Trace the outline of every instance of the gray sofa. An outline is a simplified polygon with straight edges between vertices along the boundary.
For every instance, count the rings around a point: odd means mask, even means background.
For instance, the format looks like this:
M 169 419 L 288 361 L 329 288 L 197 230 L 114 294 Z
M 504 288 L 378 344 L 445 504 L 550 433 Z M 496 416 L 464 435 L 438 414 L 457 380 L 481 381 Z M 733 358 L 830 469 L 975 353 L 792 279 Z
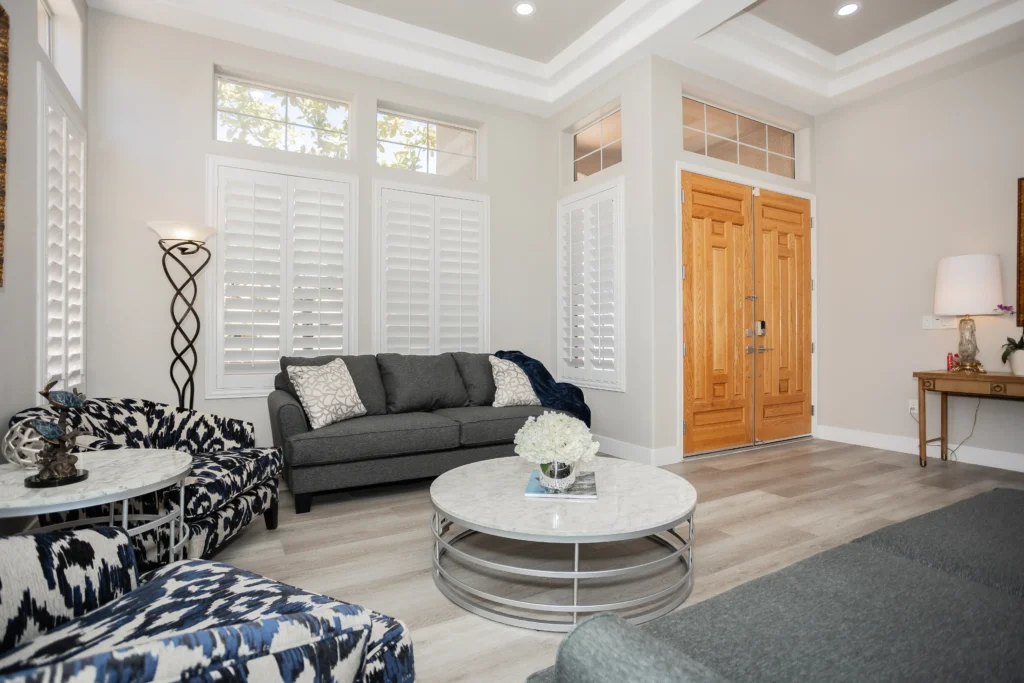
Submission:
M 529 683 L 690 683 L 757 681 L 1024 681 L 1024 490 L 998 489 L 939 510 L 883 529 L 733 589 L 718 596 L 637 627 L 611 615 L 600 615 L 582 623 L 562 642 L 554 667 L 529 677 Z
M 333 490 L 435 476 L 461 465 L 487 459 L 514 455 L 513 437 L 528 417 L 543 414 L 545 407 L 493 407 L 495 387 L 487 353 L 449 353 L 427 356 L 390 354 L 343 356 L 366 410 L 366 415 L 312 430 L 288 376 L 287 368 L 292 365 L 324 365 L 340 356 L 309 358 L 284 357 L 268 401 L 274 444 L 284 452 L 284 477 L 294 495 L 298 514 L 310 511 L 314 494 Z

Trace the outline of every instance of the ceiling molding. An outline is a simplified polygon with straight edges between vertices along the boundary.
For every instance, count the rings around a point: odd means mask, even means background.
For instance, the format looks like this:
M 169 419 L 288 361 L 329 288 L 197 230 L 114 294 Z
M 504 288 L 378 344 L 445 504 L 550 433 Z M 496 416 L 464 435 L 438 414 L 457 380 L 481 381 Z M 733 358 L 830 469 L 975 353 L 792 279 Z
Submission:
M 297 57 L 547 117 L 631 61 L 653 53 L 809 114 L 817 114 L 948 63 L 993 48 L 1024 33 L 1024 0 L 960 0 L 838 56 L 834 55 L 746 12 L 756 0 L 625 0 L 548 63 L 531 60 L 328 0 L 87 0 L 91 8 L 230 41 Z

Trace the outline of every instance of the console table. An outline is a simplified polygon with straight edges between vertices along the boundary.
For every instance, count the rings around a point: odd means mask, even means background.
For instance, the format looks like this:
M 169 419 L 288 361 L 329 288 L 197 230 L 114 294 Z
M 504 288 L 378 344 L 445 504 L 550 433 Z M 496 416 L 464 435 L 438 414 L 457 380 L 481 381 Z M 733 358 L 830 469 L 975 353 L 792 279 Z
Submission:
M 1017 376 L 1007 373 L 958 373 L 942 371 L 929 371 L 927 372 L 915 372 L 913 376 L 918 379 L 919 433 L 919 451 L 920 467 L 927 466 L 927 445 L 937 441 L 941 442 L 941 459 L 948 460 L 948 395 L 1009 400 L 1024 400 L 1024 376 Z M 941 436 L 927 439 L 926 420 L 926 394 L 929 390 L 941 395 Z

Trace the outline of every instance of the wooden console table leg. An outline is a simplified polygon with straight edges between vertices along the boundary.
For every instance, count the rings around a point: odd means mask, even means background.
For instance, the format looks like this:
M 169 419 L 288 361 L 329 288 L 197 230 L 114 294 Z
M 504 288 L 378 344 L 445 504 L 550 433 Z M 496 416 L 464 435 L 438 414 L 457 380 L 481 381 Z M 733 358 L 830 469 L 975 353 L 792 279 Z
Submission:
M 926 393 L 924 384 L 924 380 L 919 379 L 918 399 L 919 421 L 919 463 L 921 467 L 926 467 L 927 463 L 927 441 L 926 418 Z
M 948 408 L 948 396 L 944 391 L 941 395 L 941 459 L 945 462 L 948 458 L 948 428 L 947 424 Z

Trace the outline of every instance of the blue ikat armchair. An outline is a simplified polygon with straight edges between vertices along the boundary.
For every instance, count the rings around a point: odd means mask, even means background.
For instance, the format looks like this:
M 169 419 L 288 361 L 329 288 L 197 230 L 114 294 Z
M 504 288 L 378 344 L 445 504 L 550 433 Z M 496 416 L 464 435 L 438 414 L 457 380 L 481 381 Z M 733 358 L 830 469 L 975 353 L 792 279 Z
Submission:
M 108 527 L 0 538 L 0 680 L 13 682 L 112 681 L 143 683 L 154 681 L 336 681 L 344 683 L 411 683 L 415 677 L 411 636 L 401 622 L 366 609 L 294 588 L 223 564 L 202 560 L 183 560 L 140 577 L 131 541 L 122 530 Z
M 88 450 L 110 450 L 126 448 L 147 448 L 177 450 L 189 453 L 193 456 L 192 472 L 185 480 L 185 520 L 189 533 L 183 556 L 188 559 L 208 558 L 262 514 L 269 529 L 276 529 L 278 517 L 279 477 L 283 462 L 279 448 L 255 448 L 254 426 L 250 422 L 202 413 L 141 399 L 90 398 L 68 416 L 71 426 L 81 428 L 91 439 L 80 437 L 79 443 L 88 442 Z M 147 570 L 170 562 L 170 532 L 166 525 L 134 537 L 140 566 Z M 130 509 L 132 513 L 164 515 L 179 506 L 179 489 L 173 487 L 131 500 Z M 76 520 L 105 525 L 109 519 L 109 506 L 97 506 L 83 510 L 43 516 L 39 519 L 42 526 Z M 33 418 L 57 419 L 47 406 L 23 410 L 11 418 L 10 426 L 25 425 Z

